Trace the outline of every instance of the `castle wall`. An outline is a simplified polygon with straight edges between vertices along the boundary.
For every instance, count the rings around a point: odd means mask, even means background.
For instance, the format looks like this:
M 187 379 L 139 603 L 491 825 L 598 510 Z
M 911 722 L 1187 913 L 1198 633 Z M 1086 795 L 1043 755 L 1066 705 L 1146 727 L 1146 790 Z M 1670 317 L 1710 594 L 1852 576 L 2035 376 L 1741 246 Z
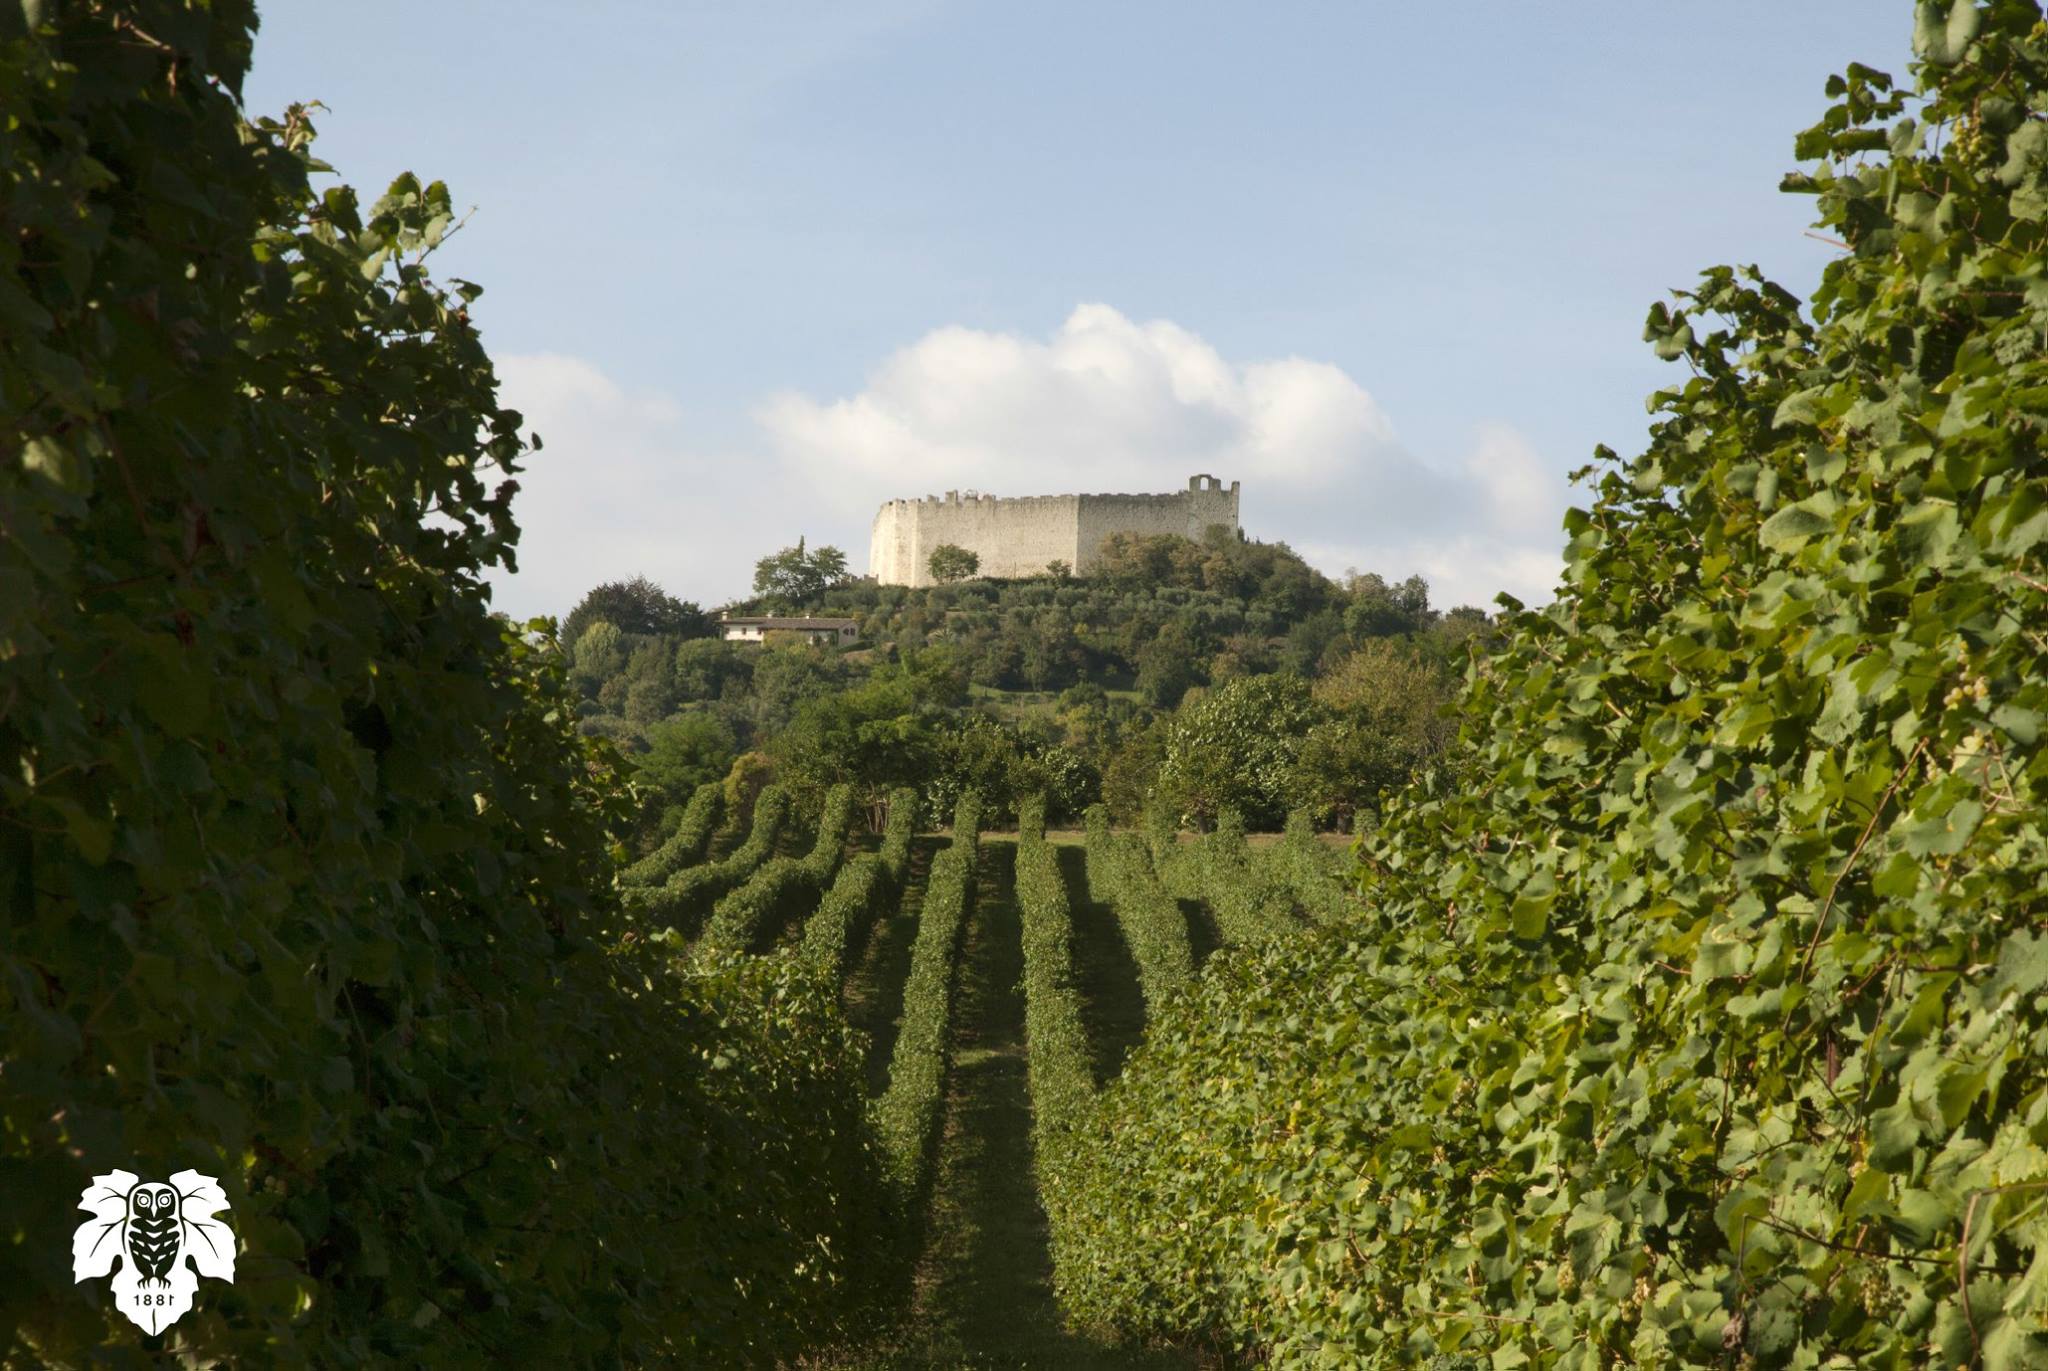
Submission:
M 1099 563 L 1101 544 L 1110 534 L 1178 535 L 1202 542 L 1210 525 L 1223 525 L 1234 533 L 1239 529 L 1237 483 L 1226 489 L 1210 478 L 1198 476 L 1191 481 L 1189 490 L 1166 495 L 1081 495 L 1076 536 L 1078 555 L 1074 562 L 1076 573 L 1092 571 Z
M 1238 528 L 1238 489 L 1204 475 L 1191 479 L 1188 491 L 1154 495 L 1064 495 L 1002 499 L 974 493 L 949 492 L 944 496 L 889 501 L 879 509 L 872 528 L 869 572 L 880 584 L 931 585 L 928 560 L 934 549 L 948 543 L 973 551 L 980 559 L 979 575 L 1018 579 L 1042 574 L 1055 559 L 1082 573 L 1098 563 L 1101 541 L 1112 533 L 1177 534 L 1200 540 L 1212 524 Z

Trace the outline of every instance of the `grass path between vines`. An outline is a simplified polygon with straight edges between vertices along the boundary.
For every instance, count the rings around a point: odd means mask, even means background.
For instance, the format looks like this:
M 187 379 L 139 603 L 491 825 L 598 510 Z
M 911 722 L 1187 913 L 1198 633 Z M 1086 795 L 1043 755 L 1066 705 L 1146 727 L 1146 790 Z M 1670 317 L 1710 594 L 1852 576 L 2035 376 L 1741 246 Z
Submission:
M 911 1317 L 895 1345 L 879 1352 L 873 1366 L 1061 1369 L 1194 1367 L 1189 1357 L 1105 1348 L 1062 1329 L 1052 1291 L 1046 1228 L 1033 1171 L 1027 1079 L 1020 919 L 1014 892 L 1014 840 L 985 839 L 977 897 L 962 953 L 947 1107 L 925 1250 L 917 1275 Z

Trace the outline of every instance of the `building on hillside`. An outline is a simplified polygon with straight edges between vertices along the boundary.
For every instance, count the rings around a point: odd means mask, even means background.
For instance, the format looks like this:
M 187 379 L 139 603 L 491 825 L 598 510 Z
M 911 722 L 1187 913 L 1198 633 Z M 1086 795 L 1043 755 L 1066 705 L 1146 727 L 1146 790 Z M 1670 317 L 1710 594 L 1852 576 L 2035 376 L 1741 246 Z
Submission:
M 874 519 L 869 573 L 880 584 L 927 586 L 935 583 L 927 564 L 934 549 L 951 543 L 978 555 L 980 576 L 1014 579 L 1045 574 L 1052 562 L 1062 562 L 1076 575 L 1085 575 L 1099 563 L 1101 544 L 1112 534 L 1175 534 L 1201 541 L 1213 527 L 1239 531 L 1239 484 L 1200 474 L 1191 478 L 1186 490 L 1160 494 L 1079 494 L 1002 499 L 973 491 L 885 502 Z
M 849 618 L 760 616 L 724 617 L 720 622 L 721 636 L 727 642 L 766 642 L 772 634 L 803 638 L 816 645 L 846 646 L 859 641 L 857 621 Z

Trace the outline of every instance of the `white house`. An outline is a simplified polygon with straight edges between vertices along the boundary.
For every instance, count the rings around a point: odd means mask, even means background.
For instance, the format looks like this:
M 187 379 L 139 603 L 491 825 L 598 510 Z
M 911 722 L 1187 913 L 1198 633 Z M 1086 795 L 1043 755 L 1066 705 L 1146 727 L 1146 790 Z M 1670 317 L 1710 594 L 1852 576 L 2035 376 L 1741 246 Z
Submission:
M 770 634 L 800 634 L 814 645 L 846 646 L 858 641 L 859 636 L 856 621 L 849 618 L 752 616 L 723 618 L 720 624 L 723 640 L 731 642 L 764 642 Z

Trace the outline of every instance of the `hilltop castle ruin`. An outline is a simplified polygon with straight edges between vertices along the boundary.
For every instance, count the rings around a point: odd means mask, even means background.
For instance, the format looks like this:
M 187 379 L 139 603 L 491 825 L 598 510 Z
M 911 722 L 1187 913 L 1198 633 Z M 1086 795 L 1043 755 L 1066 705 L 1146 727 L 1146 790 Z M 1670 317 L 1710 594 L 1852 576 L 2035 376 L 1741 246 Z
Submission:
M 948 491 L 943 497 L 892 500 L 881 506 L 873 525 L 869 573 L 881 584 L 924 586 L 934 583 L 927 564 L 933 550 L 948 543 L 978 554 L 980 575 L 1004 578 L 1042 575 L 1055 560 L 1084 575 L 1098 563 L 1102 541 L 1113 533 L 1179 535 L 1200 541 L 1212 526 L 1239 530 L 1239 483 L 1233 480 L 1227 489 L 1212 475 L 1192 476 L 1185 491 L 1160 494 L 1074 494 L 1003 499 L 975 492 Z

